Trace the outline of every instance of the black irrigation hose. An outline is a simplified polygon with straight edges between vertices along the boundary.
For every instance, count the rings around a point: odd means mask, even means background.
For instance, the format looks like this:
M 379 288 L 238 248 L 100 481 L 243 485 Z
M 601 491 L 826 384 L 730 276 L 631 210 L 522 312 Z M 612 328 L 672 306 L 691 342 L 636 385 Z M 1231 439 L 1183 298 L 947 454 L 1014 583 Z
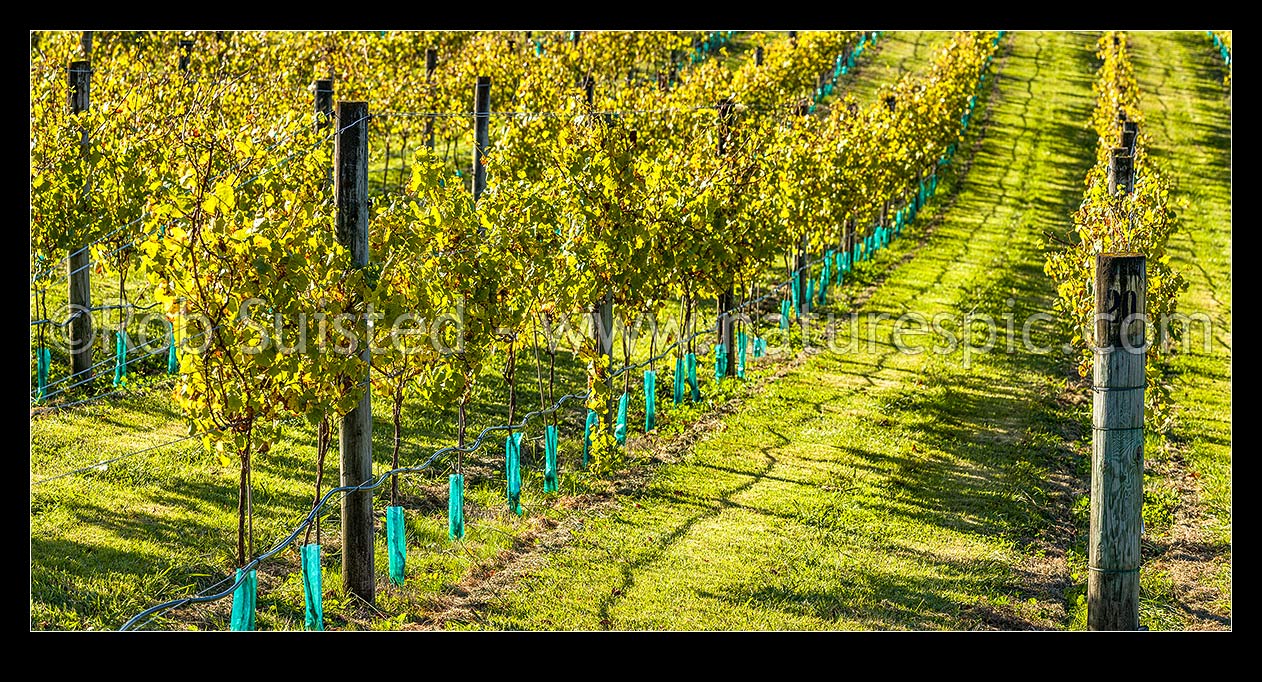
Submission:
M 568 394 L 559 399 L 552 407 L 526 413 L 520 424 L 494 426 L 483 429 L 473 443 L 465 447 L 449 446 L 435 451 L 426 461 L 419 465 L 395 468 L 378 475 L 376 479 L 354 486 L 340 486 L 329 490 L 291 533 L 268 550 L 240 568 L 241 575 L 229 588 L 214 594 L 204 594 L 229 580 L 221 580 L 197 595 L 169 601 L 149 608 L 132 617 L 119 629 L 123 631 L 132 629 L 140 619 L 155 615 L 166 610 L 194 603 L 200 603 L 218 600 L 230 595 L 245 578 L 249 571 L 258 567 L 262 561 L 272 557 L 291 544 L 306 527 L 311 523 L 334 494 L 373 489 L 381 485 L 395 475 L 420 472 L 429 468 L 440 456 L 453 452 L 472 452 L 478 449 L 491 433 L 506 430 L 510 431 L 522 429 L 531 418 L 556 411 L 568 400 L 586 398 L 588 391 L 580 394 Z
M 449 446 L 436 451 L 420 465 L 393 468 L 378 475 L 377 479 L 354 486 L 342 486 L 330 489 L 306 515 L 301 523 L 288 535 L 271 548 L 239 569 L 240 576 L 225 590 L 212 594 L 206 594 L 231 579 L 226 577 L 194 596 L 173 600 L 148 608 L 129 619 L 119 630 L 132 630 L 142 618 L 146 625 L 156 615 L 167 610 L 194 603 L 204 603 L 221 599 L 231 594 L 245 579 L 249 572 L 291 544 L 306 527 L 312 523 L 334 494 L 374 489 L 395 475 L 420 472 L 427 469 L 443 455 L 453 452 L 472 452 L 478 449 L 492 432 L 522 430 L 532 417 L 553 413 L 570 399 L 586 399 L 591 391 L 577 394 L 568 394 L 559 399 L 554 406 L 526 413 L 519 424 L 493 426 L 483 429 L 473 443 L 465 447 Z M 718 329 L 717 321 L 707 329 L 676 340 L 659 354 L 645 361 L 632 365 L 625 365 L 610 376 L 615 377 L 665 357 L 672 350 L 684 342 Z M 768 293 L 758 298 L 749 300 L 720 314 L 720 318 L 770 298 L 791 283 L 791 279 L 777 285 Z M 805 266 L 796 270 L 795 274 L 811 266 Z

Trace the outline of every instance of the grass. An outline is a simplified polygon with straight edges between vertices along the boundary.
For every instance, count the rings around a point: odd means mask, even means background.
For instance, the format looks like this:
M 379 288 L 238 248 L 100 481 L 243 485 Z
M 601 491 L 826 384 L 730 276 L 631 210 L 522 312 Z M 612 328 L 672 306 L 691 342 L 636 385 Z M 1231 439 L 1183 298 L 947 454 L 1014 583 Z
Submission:
M 1186 351 L 1175 355 L 1165 366 L 1176 407 L 1176 423 L 1165 443 L 1155 451 L 1145 485 L 1145 520 L 1151 503 L 1168 514 L 1170 522 L 1145 539 L 1145 572 L 1152 571 L 1154 590 L 1145 591 L 1145 576 L 1141 575 L 1141 613 L 1151 613 L 1155 624 L 1166 629 L 1230 628 L 1231 607 L 1231 567 L 1232 379 L 1231 319 L 1232 305 L 1231 114 L 1230 94 L 1223 88 L 1221 61 L 1203 32 L 1132 32 L 1132 55 L 1154 156 L 1172 177 L 1181 223 L 1169 244 L 1173 264 L 1189 280 L 1189 288 L 1180 298 L 1179 311 L 1211 320 L 1209 332 L 1199 323 L 1188 328 Z
M 1186 447 L 1192 469 L 1197 472 L 1200 491 L 1213 524 L 1209 532 L 1215 543 L 1230 543 L 1231 519 L 1231 242 L 1231 133 L 1230 106 L 1222 87 L 1216 53 L 1207 47 L 1203 34 L 1191 31 L 1174 33 L 1134 33 L 1134 61 L 1157 158 L 1172 171 L 1177 198 L 1186 202 L 1181 212 L 1180 229 L 1171 240 L 1172 263 L 1183 272 L 1191 284 L 1179 303 L 1181 312 L 1206 314 L 1214 324 L 1207 353 L 1199 325 L 1189 329 L 1189 350 L 1170 363 L 1180 415 L 1175 440 Z
M 844 92 L 854 95 L 861 106 L 874 100 L 881 86 L 895 83 L 900 76 L 930 62 L 937 50 L 953 33 L 944 31 L 891 31 L 885 33 L 875 46 L 866 49 L 877 50 L 875 55 L 864 54 L 855 70 L 862 71 L 863 77 L 843 87 Z
M 152 389 L 128 391 L 124 396 L 33 417 L 31 424 L 31 621 L 33 629 L 110 629 L 158 601 L 187 595 L 217 582 L 234 564 L 237 471 L 203 452 L 196 440 L 175 442 L 185 435 L 178 411 L 166 393 L 170 384 L 157 365 L 132 372 L 133 387 L 152 382 Z M 562 413 L 561 497 L 545 499 L 541 494 L 542 452 L 529 444 L 523 451 L 525 520 L 506 513 L 496 439 L 466 462 L 468 536 L 460 543 L 447 542 L 445 527 L 445 480 L 452 463 L 440 460 L 433 474 L 401 478 L 401 504 L 408 509 L 409 579 L 404 587 L 381 586 L 376 611 L 348 598 L 341 590 L 334 501 L 323 538 L 327 623 L 330 628 L 388 627 L 393 621 L 379 613 L 404 613 L 401 605 L 427 602 L 557 519 L 574 515 L 570 508 L 608 493 L 608 486 L 578 471 L 583 412 L 573 408 Z M 303 516 L 314 493 L 315 430 L 301 423 L 287 425 L 272 451 L 255 459 L 254 486 L 256 554 L 287 533 Z M 290 547 L 260 570 L 259 629 L 300 629 L 303 615 L 296 548 Z M 402 463 L 415 464 L 455 439 L 453 408 L 409 405 L 404 408 Z M 712 368 L 704 359 L 699 371 L 706 400 L 702 405 L 660 406 L 659 433 L 678 433 L 715 406 L 742 392 L 736 381 L 714 386 Z M 470 412 L 470 434 L 507 420 L 503 382 L 492 372 L 478 385 Z M 149 627 L 226 629 L 229 603 L 222 601 L 175 610 Z M 558 359 L 557 388 L 576 390 L 584 385 L 582 365 L 564 351 Z M 374 426 L 375 473 L 386 469 L 391 429 L 381 408 Z M 532 403 L 534 359 L 519 360 L 518 387 L 523 409 Z M 331 453 L 325 474 L 326 488 L 338 479 L 336 453 Z M 109 390 L 106 377 L 74 396 L 98 395 Z M 385 542 L 379 542 L 376 562 L 385 575 Z M 111 295 L 110 283 L 97 279 L 96 296 Z M 82 473 L 60 476 L 117 457 L 122 459 Z M 385 500 L 379 494 L 375 508 L 381 530 Z M 134 298 L 144 291 L 136 277 L 127 282 Z M 634 407 L 629 423 L 643 425 L 642 408 Z M 541 438 L 541 426 L 532 423 L 526 438 Z M 751 379 L 772 371 L 752 363 Z M 669 385 L 658 390 L 666 404 Z
M 619 495 L 616 506 L 586 517 L 563 549 L 538 558 L 513 584 L 470 614 L 446 621 L 451 628 L 528 629 L 709 630 L 1058 628 L 1067 624 L 1066 591 L 1071 584 L 1063 557 L 1074 479 L 1084 457 L 1086 409 L 1061 398 L 1068 384 L 1069 360 L 1059 351 L 1064 341 L 1052 327 L 1034 328 L 1034 341 L 1053 351 L 970 354 L 962 346 L 949 353 L 903 354 L 892 345 L 893 321 L 878 322 L 873 344 L 842 353 L 824 349 L 747 401 L 677 462 L 659 466 L 646 486 Z M 1063 231 L 1079 198 L 1081 179 L 1092 162 L 1093 140 L 1084 124 L 1091 109 L 1090 34 L 1016 32 L 991 108 L 994 112 L 967 175 L 947 182 L 938 200 L 955 193 L 949 208 L 931 210 L 910 235 L 876 257 L 876 268 L 896 268 L 859 310 L 864 313 L 986 313 L 999 318 L 1050 310 L 1055 292 L 1042 271 L 1043 231 Z M 833 312 L 849 308 L 844 297 Z

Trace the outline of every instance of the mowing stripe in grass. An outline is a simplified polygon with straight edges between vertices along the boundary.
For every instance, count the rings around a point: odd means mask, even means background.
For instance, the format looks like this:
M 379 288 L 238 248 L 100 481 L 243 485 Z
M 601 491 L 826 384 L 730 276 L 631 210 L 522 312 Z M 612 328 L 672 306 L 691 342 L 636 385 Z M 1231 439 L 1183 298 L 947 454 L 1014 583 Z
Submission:
M 1201 322 L 1188 326 L 1185 350 L 1167 364 L 1177 417 L 1169 439 L 1172 448 L 1155 449 L 1146 486 L 1146 516 L 1163 522 L 1147 540 L 1144 550 L 1154 557 L 1147 582 L 1141 584 L 1141 614 L 1146 609 L 1161 628 L 1174 629 L 1230 628 L 1231 600 L 1232 347 L 1231 334 L 1232 293 L 1231 104 L 1223 85 L 1220 59 L 1201 31 L 1132 32 L 1132 56 L 1154 153 L 1172 174 L 1174 200 L 1187 203 L 1180 209 L 1181 225 L 1168 244 L 1173 264 L 1189 280 L 1189 288 L 1180 298 L 1179 311 L 1213 321 L 1211 333 Z
M 1094 140 L 1083 124 L 1091 110 L 1091 34 L 1016 32 L 992 101 L 993 114 L 967 176 L 944 187 L 958 193 L 946 214 L 930 209 L 909 236 L 876 256 L 874 268 L 888 267 L 911 254 L 874 293 L 860 311 L 889 314 L 875 326 L 874 343 L 846 352 L 822 351 L 750 400 L 680 462 L 659 468 L 646 489 L 626 496 L 614 512 L 589 517 L 570 542 L 482 610 L 448 627 L 558 629 L 943 629 L 1057 627 L 1064 621 L 1064 589 L 1069 583 L 1063 561 L 1048 560 L 1045 574 L 1031 573 L 1032 556 L 1051 545 L 1043 536 L 1059 525 L 1071 500 L 1065 480 L 1081 455 L 1067 445 L 1078 417 L 1056 399 L 1066 384 L 1068 361 L 1059 351 L 1064 339 L 1048 324 L 1032 328 L 1033 342 L 1056 349 L 1052 353 L 1006 352 L 903 354 L 893 348 L 893 318 L 904 312 L 1026 316 L 1051 310 L 1054 291 L 1042 271 L 1044 231 L 1063 230 L 1080 197 L 1081 179 L 1092 162 Z M 921 336 L 913 345 L 932 343 L 934 336 Z

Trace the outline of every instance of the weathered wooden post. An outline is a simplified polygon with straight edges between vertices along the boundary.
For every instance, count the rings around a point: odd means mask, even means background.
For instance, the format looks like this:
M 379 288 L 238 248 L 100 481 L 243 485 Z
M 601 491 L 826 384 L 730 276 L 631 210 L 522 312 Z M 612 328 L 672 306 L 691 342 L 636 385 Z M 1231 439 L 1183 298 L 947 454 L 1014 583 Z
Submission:
M 604 296 L 599 299 L 593 307 L 593 325 L 592 330 L 595 337 L 595 345 L 601 354 L 607 357 L 610 374 L 607 381 L 608 385 L 612 388 L 613 352 L 612 334 L 613 327 L 612 291 L 607 291 Z M 595 81 L 593 75 L 587 74 L 581 81 L 587 106 L 589 112 L 594 109 L 594 87 Z M 611 420 L 612 408 L 609 414 L 601 417 Z
M 433 47 L 428 47 L 425 53 L 425 71 L 427 84 L 432 83 L 432 76 L 436 67 L 437 59 L 437 49 Z M 434 146 L 433 116 L 427 116 L 425 123 L 425 136 L 427 148 L 432 150 Z
M 486 182 L 486 172 L 483 162 L 483 158 L 489 145 L 488 131 L 490 106 L 489 101 L 491 80 L 489 76 L 478 76 L 475 88 L 475 143 L 473 163 L 473 196 L 476 201 L 485 188 Z
M 69 332 L 69 347 L 72 364 L 72 374 L 76 376 L 76 384 L 91 378 L 92 354 L 94 336 L 93 321 L 91 315 L 90 252 L 86 245 L 71 250 L 68 260 L 68 299 L 70 315 Z M 70 65 L 69 74 L 71 112 L 77 113 L 88 112 L 90 105 L 90 64 L 86 61 L 75 61 Z M 82 209 L 87 210 L 91 195 L 91 175 L 85 179 L 80 201 Z M 90 143 L 86 125 L 80 135 L 80 155 L 86 159 L 90 153 Z M 85 50 L 90 49 L 91 36 L 86 36 L 83 41 Z
M 799 274 L 800 283 L 795 303 L 800 314 L 805 322 L 804 314 L 810 311 L 811 304 L 807 289 L 810 275 L 809 248 L 809 235 L 804 231 L 802 235 L 800 244 L 795 259 L 795 269 Z M 805 101 L 799 103 L 795 110 L 797 114 L 804 117 L 809 115 L 809 107 Z M 795 36 L 797 32 L 790 32 L 790 36 Z
M 1133 189 L 1134 177 L 1133 158 L 1126 148 L 1120 147 L 1111 150 L 1110 162 L 1107 172 L 1108 189 L 1110 196 L 1115 195 L 1119 187 L 1124 188 L 1125 192 L 1130 193 Z
M 764 52 L 764 47 L 761 45 L 755 47 L 754 60 L 755 66 L 760 66 L 763 64 Z
M 1138 254 L 1097 254 L 1095 278 L 1095 352 L 1093 374 L 1093 439 L 1089 535 L 1088 628 L 1092 630 L 1137 630 L 1139 625 L 1139 582 L 1143 487 L 1144 404 L 1146 347 L 1146 258 Z
M 1135 148 L 1138 128 L 1138 123 L 1131 121 L 1122 121 L 1123 126 L 1121 140 L 1121 147 L 1127 149 L 1127 154 L 1133 157 L 1135 152 Z
M 318 115 L 316 125 L 318 130 L 324 130 L 333 124 L 333 100 L 334 92 L 332 79 L 317 79 L 314 84 L 314 109 Z M 329 166 L 324 185 L 325 189 L 333 183 L 333 168 Z
M 178 69 L 186 75 L 189 68 L 191 57 L 191 52 L 195 42 L 191 39 L 182 39 L 178 41 L 180 52 L 178 60 Z
M 722 344 L 726 361 L 723 376 L 728 377 L 736 375 L 737 353 L 732 311 L 736 306 L 736 297 L 734 293 L 734 283 L 729 281 L 721 292 L 717 299 L 718 327 L 718 343 Z M 730 97 L 718 103 L 717 107 L 719 116 L 719 142 L 716 154 L 721 158 L 725 156 L 729 150 L 728 140 L 731 134 L 731 127 L 734 102 Z
M 316 79 L 314 86 L 314 108 L 316 113 L 322 115 L 318 120 L 317 126 L 319 130 L 325 128 L 331 123 L 333 115 L 333 102 L 334 88 L 332 79 Z
M 336 235 L 340 243 L 351 252 L 353 268 L 363 268 L 369 261 L 368 146 L 368 102 L 342 102 L 337 104 L 338 131 L 335 146 Z M 369 489 L 347 493 L 342 498 L 342 568 L 344 589 L 372 604 L 375 597 L 373 538 L 372 494 Z M 339 440 L 341 486 L 359 486 L 372 478 L 372 439 L 371 390 L 369 386 L 357 406 L 342 418 Z M 365 319 L 364 325 L 356 324 L 356 333 L 363 331 L 361 356 L 367 364 L 370 360 L 369 343 L 371 331 Z M 364 377 L 367 381 L 369 371 L 366 365 Z
M 1089 541 L 1088 628 L 1092 630 L 1138 630 L 1140 539 L 1142 530 L 1144 415 L 1146 344 L 1146 258 L 1141 254 L 1125 253 L 1096 255 L 1093 385 L 1093 439 Z M 1134 182 L 1133 160 L 1124 148 L 1113 149 L 1108 171 L 1109 192 L 1132 191 Z

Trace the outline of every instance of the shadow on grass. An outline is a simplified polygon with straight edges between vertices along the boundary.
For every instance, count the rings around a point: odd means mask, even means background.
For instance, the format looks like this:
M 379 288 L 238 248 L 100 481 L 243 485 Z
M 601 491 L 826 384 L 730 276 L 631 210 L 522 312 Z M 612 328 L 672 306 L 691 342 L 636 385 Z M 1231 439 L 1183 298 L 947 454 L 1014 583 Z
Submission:
M 1068 366 L 1062 353 L 995 353 L 980 359 L 984 372 L 946 369 L 946 377 L 928 377 L 927 385 L 903 388 L 904 401 L 888 413 L 904 436 L 947 455 L 928 455 L 894 447 L 876 452 L 843 443 L 821 444 L 814 453 L 785 455 L 823 463 L 845 463 L 879 481 L 880 495 L 848 499 L 843 491 L 835 503 L 860 506 L 865 513 L 900 524 L 1026 544 L 1065 513 L 1069 499 L 1048 474 L 1073 470 L 1070 452 L 1056 432 L 1063 427 L 1063 414 L 1045 388 L 1064 379 Z M 986 134 L 1000 139 L 983 146 L 969 175 L 961 180 L 963 197 L 951 210 L 984 217 L 985 225 L 1005 214 L 1017 222 L 1003 236 L 1010 244 L 993 268 L 980 267 L 981 281 L 960 287 L 959 311 L 1025 314 L 1050 311 L 1055 292 L 1042 269 L 1044 240 L 1039 230 L 1064 231 L 1081 197 L 1081 179 L 1094 161 L 1094 134 L 1070 122 L 1031 120 L 1035 90 L 1005 76 L 1002 112 L 997 112 Z M 829 588 L 776 584 L 759 575 L 760 583 L 728 594 L 700 590 L 697 594 L 737 605 L 752 603 L 832 621 L 854 620 L 873 627 L 937 628 L 958 626 L 967 607 L 951 595 L 1015 594 L 1018 599 L 1062 593 L 1068 584 L 1058 575 L 1037 575 L 989 559 L 954 559 L 911 547 L 891 547 L 892 558 L 916 562 L 924 576 L 910 576 L 878 565 L 844 576 Z M 652 550 L 623 567 L 620 583 L 599 605 L 600 618 L 608 625 L 612 608 L 635 582 L 637 573 L 666 553 L 699 522 L 732 507 L 770 516 L 785 524 L 839 532 L 823 515 L 764 508 L 732 499 L 763 481 L 803 486 L 802 482 L 771 473 L 779 461 L 774 453 L 792 442 L 785 434 L 767 428 L 779 443 L 756 448 L 763 465 L 753 470 L 702 461 L 691 465 L 741 478 L 713 497 L 670 491 L 649 493 L 653 502 L 701 508 L 657 541 Z M 785 424 L 802 424 L 834 407 L 822 389 L 817 396 L 794 402 L 778 420 Z M 911 300 L 944 283 L 952 264 L 942 262 L 937 281 L 887 284 L 896 300 Z M 1060 60 L 1075 60 L 1081 72 L 1074 79 L 1081 92 L 1089 82 L 1087 36 L 1077 46 L 1059 47 Z M 979 611 L 969 621 L 1012 629 L 1045 626 L 1008 613 L 998 617 Z M 896 351 L 882 343 L 874 362 L 848 370 L 861 378 L 866 373 L 896 371 L 885 362 Z M 1034 79 L 1049 66 L 1038 62 L 1051 36 L 1034 36 L 1034 54 L 1012 59 L 1033 65 Z M 1091 112 L 1088 98 L 1055 114 L 1070 121 L 1083 120 Z M 823 368 L 844 373 L 846 363 L 825 358 Z M 1055 330 L 1043 330 L 1040 341 L 1060 340 Z M 971 255 L 966 238 L 960 248 L 963 260 Z M 1054 162 L 1029 152 L 1047 149 Z M 998 178 L 987 192 L 985 178 Z

